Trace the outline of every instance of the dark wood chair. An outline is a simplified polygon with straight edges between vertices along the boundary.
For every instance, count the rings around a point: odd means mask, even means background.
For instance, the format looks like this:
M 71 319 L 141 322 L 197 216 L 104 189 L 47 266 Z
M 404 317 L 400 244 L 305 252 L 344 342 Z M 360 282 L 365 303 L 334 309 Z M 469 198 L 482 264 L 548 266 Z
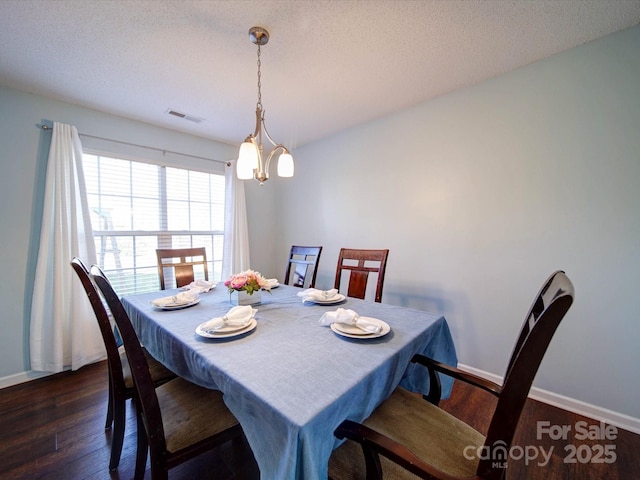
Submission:
M 119 298 L 100 269 L 93 266 L 91 270 L 91 277 L 102 293 L 112 313 L 121 336 L 134 380 L 137 422 L 137 452 L 135 474 L 135 479 L 140 480 L 144 477 L 148 453 L 150 455 L 151 475 L 152 480 L 166 480 L 170 469 L 204 452 L 214 448 L 230 440 L 243 437 L 242 428 L 223 402 L 222 392 L 203 388 L 178 377 L 156 388 L 149 371 L 149 365 L 132 324 Z
M 126 400 L 133 398 L 134 392 L 133 380 L 128 361 L 124 352 L 119 350 L 109 315 L 99 295 L 86 267 L 78 257 L 74 257 L 70 262 L 82 284 L 90 302 L 96 317 L 106 350 L 109 380 L 109 396 L 105 429 L 110 428 L 113 424 L 113 431 L 109 469 L 113 470 L 118 467 L 122 450 L 125 430 Z M 152 357 L 148 352 L 144 350 L 150 370 L 154 386 L 160 385 L 175 377 L 175 375 Z
M 350 271 L 348 286 L 346 296 L 364 299 L 366 292 L 368 279 L 370 273 L 377 273 L 377 280 L 374 301 L 381 302 L 387 260 L 389 249 L 379 250 L 353 249 L 342 248 L 340 251 L 337 266 L 334 288 L 340 290 L 342 275 L 343 271 Z
M 422 478 L 427 479 L 501 479 L 505 473 L 508 460 L 508 454 L 519 419 L 533 381 L 546 350 L 558 326 L 573 302 L 574 290 L 572 283 L 562 271 L 557 271 L 548 278 L 537 295 L 526 317 L 508 365 L 502 386 L 420 355 L 413 356 L 413 362 L 428 368 L 431 385 L 429 395 L 423 398 L 399 387 L 362 423 L 345 420 L 335 431 L 336 437 L 349 439 L 334 451 L 330 461 L 329 473 L 332 480 L 353 479 L 377 480 L 384 477 L 395 480 Z M 498 397 L 486 437 L 438 407 L 441 394 L 439 372 L 470 384 Z
M 172 288 L 166 287 L 165 270 L 168 268 L 173 269 L 173 275 L 176 283 L 175 289 L 189 284 L 195 280 L 195 267 L 201 265 L 205 280 L 209 280 L 208 275 L 208 267 L 206 251 L 204 247 L 195 247 L 193 248 L 163 249 L 156 249 L 159 276 L 161 289 Z
M 291 285 L 302 288 L 314 288 L 316 279 L 320 256 L 322 251 L 322 246 L 294 246 L 291 247 L 283 284 Z M 291 274 L 293 267 L 293 276 Z

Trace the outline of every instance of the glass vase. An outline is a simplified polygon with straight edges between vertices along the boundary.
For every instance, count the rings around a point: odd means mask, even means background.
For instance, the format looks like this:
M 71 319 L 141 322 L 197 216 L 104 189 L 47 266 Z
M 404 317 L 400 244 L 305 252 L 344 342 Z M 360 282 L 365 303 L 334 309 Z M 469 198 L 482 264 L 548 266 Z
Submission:
M 250 296 L 246 291 L 242 290 L 235 290 L 232 292 L 230 292 L 230 303 L 233 305 L 253 305 L 261 303 L 261 290 L 255 291 Z

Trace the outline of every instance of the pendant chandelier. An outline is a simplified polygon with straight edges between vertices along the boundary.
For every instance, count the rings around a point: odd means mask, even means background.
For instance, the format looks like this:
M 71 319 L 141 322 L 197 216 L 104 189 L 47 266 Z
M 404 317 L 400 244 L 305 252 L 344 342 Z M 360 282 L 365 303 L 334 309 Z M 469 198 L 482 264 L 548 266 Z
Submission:
M 285 177 L 292 177 L 294 173 L 294 165 L 292 156 L 284 145 L 275 143 L 267 131 L 261 99 L 261 46 L 267 44 L 269 37 L 269 33 L 265 28 L 256 26 L 249 29 L 249 37 L 252 43 L 257 44 L 257 75 L 258 97 L 256 108 L 256 123 L 254 133 L 247 136 L 240 148 L 237 166 L 237 178 L 244 180 L 253 178 L 263 185 L 265 181 L 269 179 L 269 169 L 271 161 L 274 156 L 279 155 L 277 169 L 278 176 Z M 273 148 L 264 161 L 263 138 L 265 138 L 272 144 Z

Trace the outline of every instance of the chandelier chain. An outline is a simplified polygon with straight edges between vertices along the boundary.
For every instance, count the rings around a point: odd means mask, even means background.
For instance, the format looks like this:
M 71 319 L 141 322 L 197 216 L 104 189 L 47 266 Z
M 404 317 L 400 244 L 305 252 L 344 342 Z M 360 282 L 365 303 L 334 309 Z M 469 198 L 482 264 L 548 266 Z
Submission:
M 261 108 L 262 110 L 261 93 L 261 52 L 260 45 L 258 42 L 257 59 L 257 68 L 258 66 L 257 75 L 258 99 L 257 106 Z

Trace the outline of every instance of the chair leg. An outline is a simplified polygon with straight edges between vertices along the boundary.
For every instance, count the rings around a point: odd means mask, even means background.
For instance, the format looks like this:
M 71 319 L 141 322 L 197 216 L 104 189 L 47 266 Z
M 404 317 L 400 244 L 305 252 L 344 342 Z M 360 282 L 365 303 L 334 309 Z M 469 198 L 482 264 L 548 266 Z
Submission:
M 168 470 L 165 468 L 160 468 L 160 466 L 154 465 L 153 466 L 153 462 L 152 461 L 151 474 L 151 480 L 168 480 Z
M 148 449 L 148 442 L 141 414 L 139 412 L 139 406 L 135 404 L 137 425 L 137 448 L 134 480 L 143 480 L 146 468 Z
M 110 429 L 113 422 L 113 414 L 114 416 L 113 407 L 114 400 L 112 380 L 109 375 L 109 379 L 108 383 L 109 387 L 108 392 L 108 404 L 107 415 L 105 425 L 105 429 Z
M 120 398 L 113 402 L 113 428 L 110 460 L 109 467 L 110 470 L 114 470 L 118 467 L 123 446 L 126 418 L 126 400 Z

